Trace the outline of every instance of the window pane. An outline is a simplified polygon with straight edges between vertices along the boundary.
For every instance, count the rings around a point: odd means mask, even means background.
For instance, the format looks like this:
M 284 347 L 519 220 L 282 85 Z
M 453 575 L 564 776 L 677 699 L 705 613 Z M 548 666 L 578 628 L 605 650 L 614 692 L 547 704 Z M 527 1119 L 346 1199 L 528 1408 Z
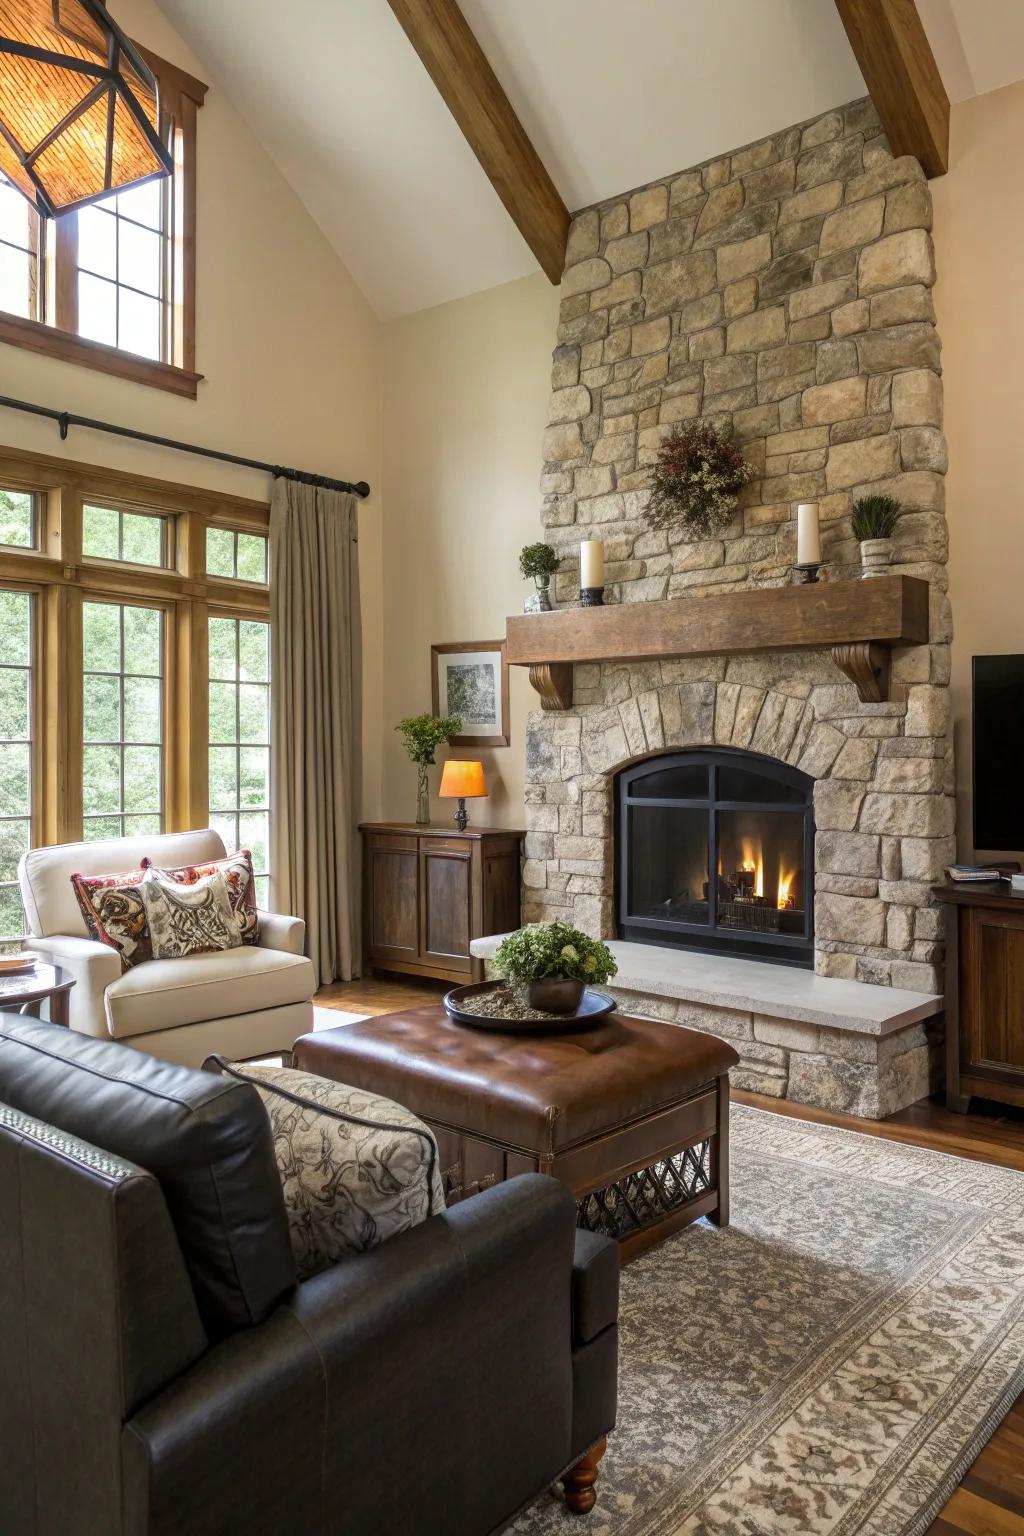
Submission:
M 269 803 L 269 749 L 265 747 L 243 747 L 239 754 L 239 797 L 238 804 L 245 807 L 266 808 Z
M 123 287 L 118 289 L 118 346 L 122 349 L 158 361 L 161 355 L 161 335 L 162 311 L 159 301 L 136 293 L 132 290 Z
M 119 672 L 121 663 L 120 634 L 120 608 L 115 604 L 85 603 L 83 607 L 83 654 L 85 665 L 90 671 Z
M 238 836 L 238 815 L 219 813 L 210 815 L 210 827 L 219 834 L 228 852 L 233 852 L 240 847 Z
M 121 798 L 120 785 L 120 750 L 118 746 L 104 746 L 86 745 L 83 749 L 83 811 L 85 815 L 119 810 Z
M 124 682 L 124 741 L 153 744 L 161 741 L 161 686 L 158 679 L 142 679 L 126 678 Z
M 161 287 L 161 240 L 158 234 L 148 229 L 144 229 L 132 223 L 118 220 L 118 277 L 120 282 L 159 298 Z
M 113 215 L 94 205 L 78 210 L 78 261 L 81 270 L 114 280 L 117 275 L 117 222 Z
M 0 309 L 25 318 L 32 318 L 32 256 L 25 251 L 4 243 L 0 243 Z
M 0 739 L 27 740 L 29 736 L 29 673 L 27 669 L 2 667 L 0 671 Z
M 233 743 L 238 739 L 236 692 L 235 685 L 218 682 L 211 682 L 209 688 L 209 739 L 212 744 Z
M 236 655 L 236 638 L 237 626 L 235 621 L 214 618 L 209 621 L 209 675 L 211 679 L 233 680 L 237 674 Z M 243 624 L 243 628 L 251 627 Z
M 30 845 L 32 801 L 31 762 L 32 711 L 31 706 L 31 597 L 26 593 L 0 590 L 0 952 L 17 951 L 26 928 L 17 879 L 17 861 Z
M 268 689 L 262 685 L 251 685 L 241 684 L 239 690 L 239 737 L 242 742 L 265 743 L 269 742 Z
M 238 805 L 237 752 L 235 747 L 210 747 L 209 752 L 209 803 L 211 810 L 226 810 Z
M 2 741 L 0 745 L 0 816 L 24 816 L 30 807 L 31 796 L 30 787 L 30 749 L 27 743 L 17 744 Z
M 263 536 L 239 533 L 237 537 L 237 575 L 239 579 L 254 582 L 267 583 L 267 539 Z
M 118 742 L 121 738 L 121 711 L 119 678 L 111 676 L 87 675 L 83 678 L 84 736 L 85 741 Z
M 124 669 L 127 674 L 158 676 L 162 673 L 161 642 L 161 614 L 158 609 L 138 607 L 124 607 Z
M 266 681 L 247 681 L 268 676 L 269 624 L 250 620 L 210 619 L 210 704 L 209 799 L 211 825 L 219 831 L 229 849 L 248 846 L 252 852 L 259 904 L 268 906 L 270 761 L 269 741 L 269 687 Z M 237 657 L 241 683 L 221 680 L 234 675 Z
M 31 226 L 32 210 L 26 199 L 8 182 L 0 175 L 0 240 L 28 249 L 32 246 Z
M 30 597 L 24 593 L 0 589 L 0 664 L 27 666 L 30 660 Z
M 117 210 L 121 216 L 146 225 L 153 230 L 161 228 L 162 210 L 162 188 L 159 181 L 151 181 L 117 194 Z
M 25 931 L 25 926 L 18 885 L 11 883 L 0 887 L 0 952 L 7 954 L 17 952 L 21 946 L 19 942 Z
M 83 749 L 83 809 L 86 838 L 126 835 L 128 830 L 159 830 L 162 822 L 162 615 L 159 609 L 85 602 L 83 606 L 83 678 L 86 744 Z M 112 665 L 123 653 L 123 665 Z M 119 638 L 123 626 L 123 648 Z
M 116 560 L 119 556 L 119 540 L 120 514 L 114 509 L 89 505 L 84 505 L 82 511 L 82 523 L 83 553 L 86 557 Z
M 246 621 L 240 621 L 238 628 L 240 677 L 245 681 L 254 682 L 269 682 L 269 656 L 268 651 L 269 627 L 266 623 Z
M 30 843 L 30 822 L 26 819 L 0 821 L 0 882 L 14 881 L 17 877 L 17 865 L 23 853 L 28 850 Z
M 98 817 L 86 817 L 84 821 L 84 840 L 105 840 L 119 837 L 123 835 L 123 825 L 122 818 L 118 816 L 102 816 Z
M 153 566 L 163 565 L 163 549 L 162 545 L 163 519 L 151 516 L 122 513 L 122 539 L 121 560 Z
M 34 497 L 29 493 L 0 489 L 0 544 L 21 547 L 32 547 L 34 543 Z
M 152 813 L 160 804 L 161 797 L 160 790 L 161 752 L 158 746 L 125 746 L 124 751 L 124 809 L 128 811 Z
M 206 563 L 207 573 L 214 576 L 229 577 L 234 576 L 234 536 L 232 531 L 208 527 L 206 534 Z
M 240 815 L 238 829 L 239 847 L 248 847 L 251 852 L 254 870 L 257 874 L 267 871 L 269 867 L 269 818 L 266 813 L 256 814 L 249 813 Z
M 79 314 L 78 333 L 82 336 L 114 347 L 117 343 L 117 291 L 115 285 L 108 281 L 80 271 L 78 281 L 78 294 Z

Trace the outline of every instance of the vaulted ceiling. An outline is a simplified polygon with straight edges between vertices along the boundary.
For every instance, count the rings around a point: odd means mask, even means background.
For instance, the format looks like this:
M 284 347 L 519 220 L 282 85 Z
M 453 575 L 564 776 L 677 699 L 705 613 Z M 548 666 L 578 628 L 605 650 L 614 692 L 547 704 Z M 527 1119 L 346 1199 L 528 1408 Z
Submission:
M 158 0 L 162 10 L 203 61 L 298 193 L 379 315 L 389 319 L 536 271 L 536 264 L 384 0 Z M 832 0 L 460 0 L 462 11 L 567 206 L 573 210 L 699 162 L 864 94 L 864 85 Z M 1024 77 L 1024 0 L 918 0 L 950 99 L 960 100 Z

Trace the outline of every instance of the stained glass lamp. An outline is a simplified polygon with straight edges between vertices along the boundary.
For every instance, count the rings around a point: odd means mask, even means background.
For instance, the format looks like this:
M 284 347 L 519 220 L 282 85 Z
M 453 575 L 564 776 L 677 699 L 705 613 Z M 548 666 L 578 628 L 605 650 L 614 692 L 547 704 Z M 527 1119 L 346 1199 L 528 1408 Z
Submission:
M 482 762 L 475 761 L 447 760 L 444 765 L 439 797 L 454 799 L 458 802 L 454 817 L 455 822 L 460 831 L 464 831 L 469 822 L 465 804 L 466 798 L 484 797 L 487 793 Z
M 55 216 L 142 181 L 171 173 L 173 159 L 160 137 L 159 85 L 140 53 L 113 20 L 100 0 L 0 0 L 0 171 L 44 215 Z

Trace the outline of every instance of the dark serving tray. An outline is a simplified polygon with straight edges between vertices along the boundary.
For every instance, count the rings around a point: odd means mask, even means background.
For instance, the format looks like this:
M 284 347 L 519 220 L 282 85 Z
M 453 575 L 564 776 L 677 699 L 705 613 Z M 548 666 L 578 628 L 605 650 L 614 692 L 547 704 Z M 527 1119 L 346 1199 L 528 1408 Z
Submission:
M 473 1013 L 460 1006 L 468 999 L 504 986 L 504 982 L 489 981 L 455 988 L 444 996 L 443 1002 L 448 1015 L 455 1022 L 494 1033 L 561 1033 L 592 1027 L 617 1008 L 614 999 L 594 988 L 586 988 L 577 1009 L 571 1013 L 552 1015 L 542 1019 L 493 1017 Z

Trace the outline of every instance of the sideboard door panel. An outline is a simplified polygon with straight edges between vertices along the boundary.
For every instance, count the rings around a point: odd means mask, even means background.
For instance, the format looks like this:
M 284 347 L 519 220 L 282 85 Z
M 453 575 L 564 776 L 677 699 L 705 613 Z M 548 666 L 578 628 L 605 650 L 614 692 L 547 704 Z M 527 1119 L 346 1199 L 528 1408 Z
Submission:
M 369 921 L 368 947 L 374 962 L 384 966 L 389 961 L 416 961 L 419 951 L 419 937 L 417 921 L 419 866 L 416 839 L 370 839 L 366 853 Z
M 420 960 L 441 962 L 449 969 L 464 969 L 468 976 L 471 970 L 470 943 L 470 856 L 468 848 L 452 851 L 438 845 L 440 840 L 420 839 L 422 898 Z
M 999 1068 L 1005 1076 L 1024 1082 L 1024 914 L 982 911 L 971 913 L 971 943 L 976 959 L 973 994 L 969 1000 L 968 1046 L 971 1065 L 982 1065 Z

